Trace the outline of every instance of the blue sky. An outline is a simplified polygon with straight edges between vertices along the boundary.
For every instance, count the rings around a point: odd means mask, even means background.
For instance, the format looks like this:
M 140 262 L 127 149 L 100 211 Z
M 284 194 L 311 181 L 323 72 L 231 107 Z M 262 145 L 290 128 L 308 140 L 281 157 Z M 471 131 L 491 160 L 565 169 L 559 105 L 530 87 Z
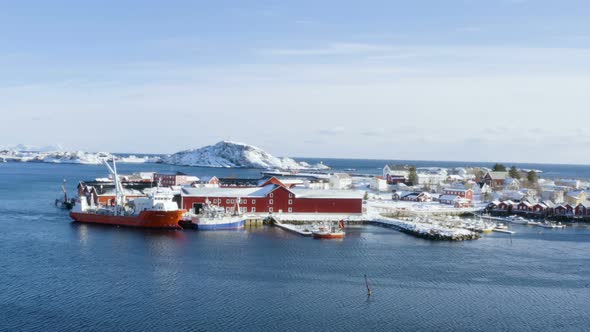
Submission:
M 277 155 L 329 157 L 589 163 L 590 127 L 590 95 L 587 91 L 590 84 L 590 1 L 496 0 L 411 1 L 65 1 L 22 1 L 0 2 L 0 104 L 3 115 L 0 145 L 59 143 L 71 149 L 167 153 L 228 139 L 255 144 Z

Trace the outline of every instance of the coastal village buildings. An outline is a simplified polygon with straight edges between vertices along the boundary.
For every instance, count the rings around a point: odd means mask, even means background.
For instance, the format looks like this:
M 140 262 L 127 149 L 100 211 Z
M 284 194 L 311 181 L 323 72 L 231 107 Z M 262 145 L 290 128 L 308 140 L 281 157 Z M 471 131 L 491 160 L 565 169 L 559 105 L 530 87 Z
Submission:
M 154 173 L 154 181 L 160 185 L 164 187 L 184 185 L 189 185 L 195 182 L 199 181 L 199 177 L 188 175 L 184 173 L 180 172 L 175 172 L 173 173 Z

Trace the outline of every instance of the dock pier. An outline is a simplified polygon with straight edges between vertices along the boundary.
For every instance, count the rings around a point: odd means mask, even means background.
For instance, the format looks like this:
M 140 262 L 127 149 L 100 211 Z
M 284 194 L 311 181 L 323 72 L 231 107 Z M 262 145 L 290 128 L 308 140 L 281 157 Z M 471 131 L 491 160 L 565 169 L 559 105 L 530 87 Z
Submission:
M 425 223 L 411 222 L 390 218 L 376 218 L 368 222 L 371 224 L 391 228 L 406 234 L 429 240 L 442 241 L 458 241 L 479 239 L 480 235 L 479 234 L 468 230 L 457 228 L 446 228 Z

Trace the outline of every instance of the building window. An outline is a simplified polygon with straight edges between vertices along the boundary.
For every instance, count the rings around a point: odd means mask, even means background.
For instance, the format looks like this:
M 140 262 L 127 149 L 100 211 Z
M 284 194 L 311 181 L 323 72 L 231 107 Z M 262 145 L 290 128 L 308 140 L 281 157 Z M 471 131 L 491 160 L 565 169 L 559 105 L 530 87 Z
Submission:
M 252 203 L 253 204 L 257 203 L 256 202 L 253 198 Z
M 256 208 L 254 207 L 252 207 L 251 210 L 251 212 L 256 212 Z
M 289 198 L 292 198 L 293 194 L 291 193 L 289 193 Z
M 271 206 L 269 209 L 269 212 L 273 212 L 273 208 Z
M 269 202 L 269 204 L 273 204 L 273 199 L 270 199 Z
M 272 197 L 270 198 L 274 197 L 274 194 L 273 193 L 270 193 L 269 197 Z
M 288 204 L 291 205 L 292 204 L 292 200 L 290 200 L 292 199 L 288 200 Z
M 290 206 L 288 209 L 289 214 L 290 213 L 292 212 L 292 208 Z

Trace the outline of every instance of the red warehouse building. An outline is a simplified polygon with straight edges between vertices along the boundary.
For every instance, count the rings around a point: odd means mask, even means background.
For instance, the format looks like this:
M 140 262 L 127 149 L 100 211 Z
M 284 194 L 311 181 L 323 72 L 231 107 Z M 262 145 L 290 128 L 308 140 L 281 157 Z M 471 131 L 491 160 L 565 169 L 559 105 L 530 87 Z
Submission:
M 361 214 L 363 205 L 362 200 L 363 193 L 343 190 L 321 190 L 290 188 L 274 183 L 269 183 L 262 187 L 244 188 L 182 188 L 182 208 L 198 213 L 207 199 L 213 204 L 225 208 L 229 211 L 234 211 L 236 204 L 236 200 L 240 198 L 240 207 L 243 212 L 254 213 L 322 213 L 345 214 Z

